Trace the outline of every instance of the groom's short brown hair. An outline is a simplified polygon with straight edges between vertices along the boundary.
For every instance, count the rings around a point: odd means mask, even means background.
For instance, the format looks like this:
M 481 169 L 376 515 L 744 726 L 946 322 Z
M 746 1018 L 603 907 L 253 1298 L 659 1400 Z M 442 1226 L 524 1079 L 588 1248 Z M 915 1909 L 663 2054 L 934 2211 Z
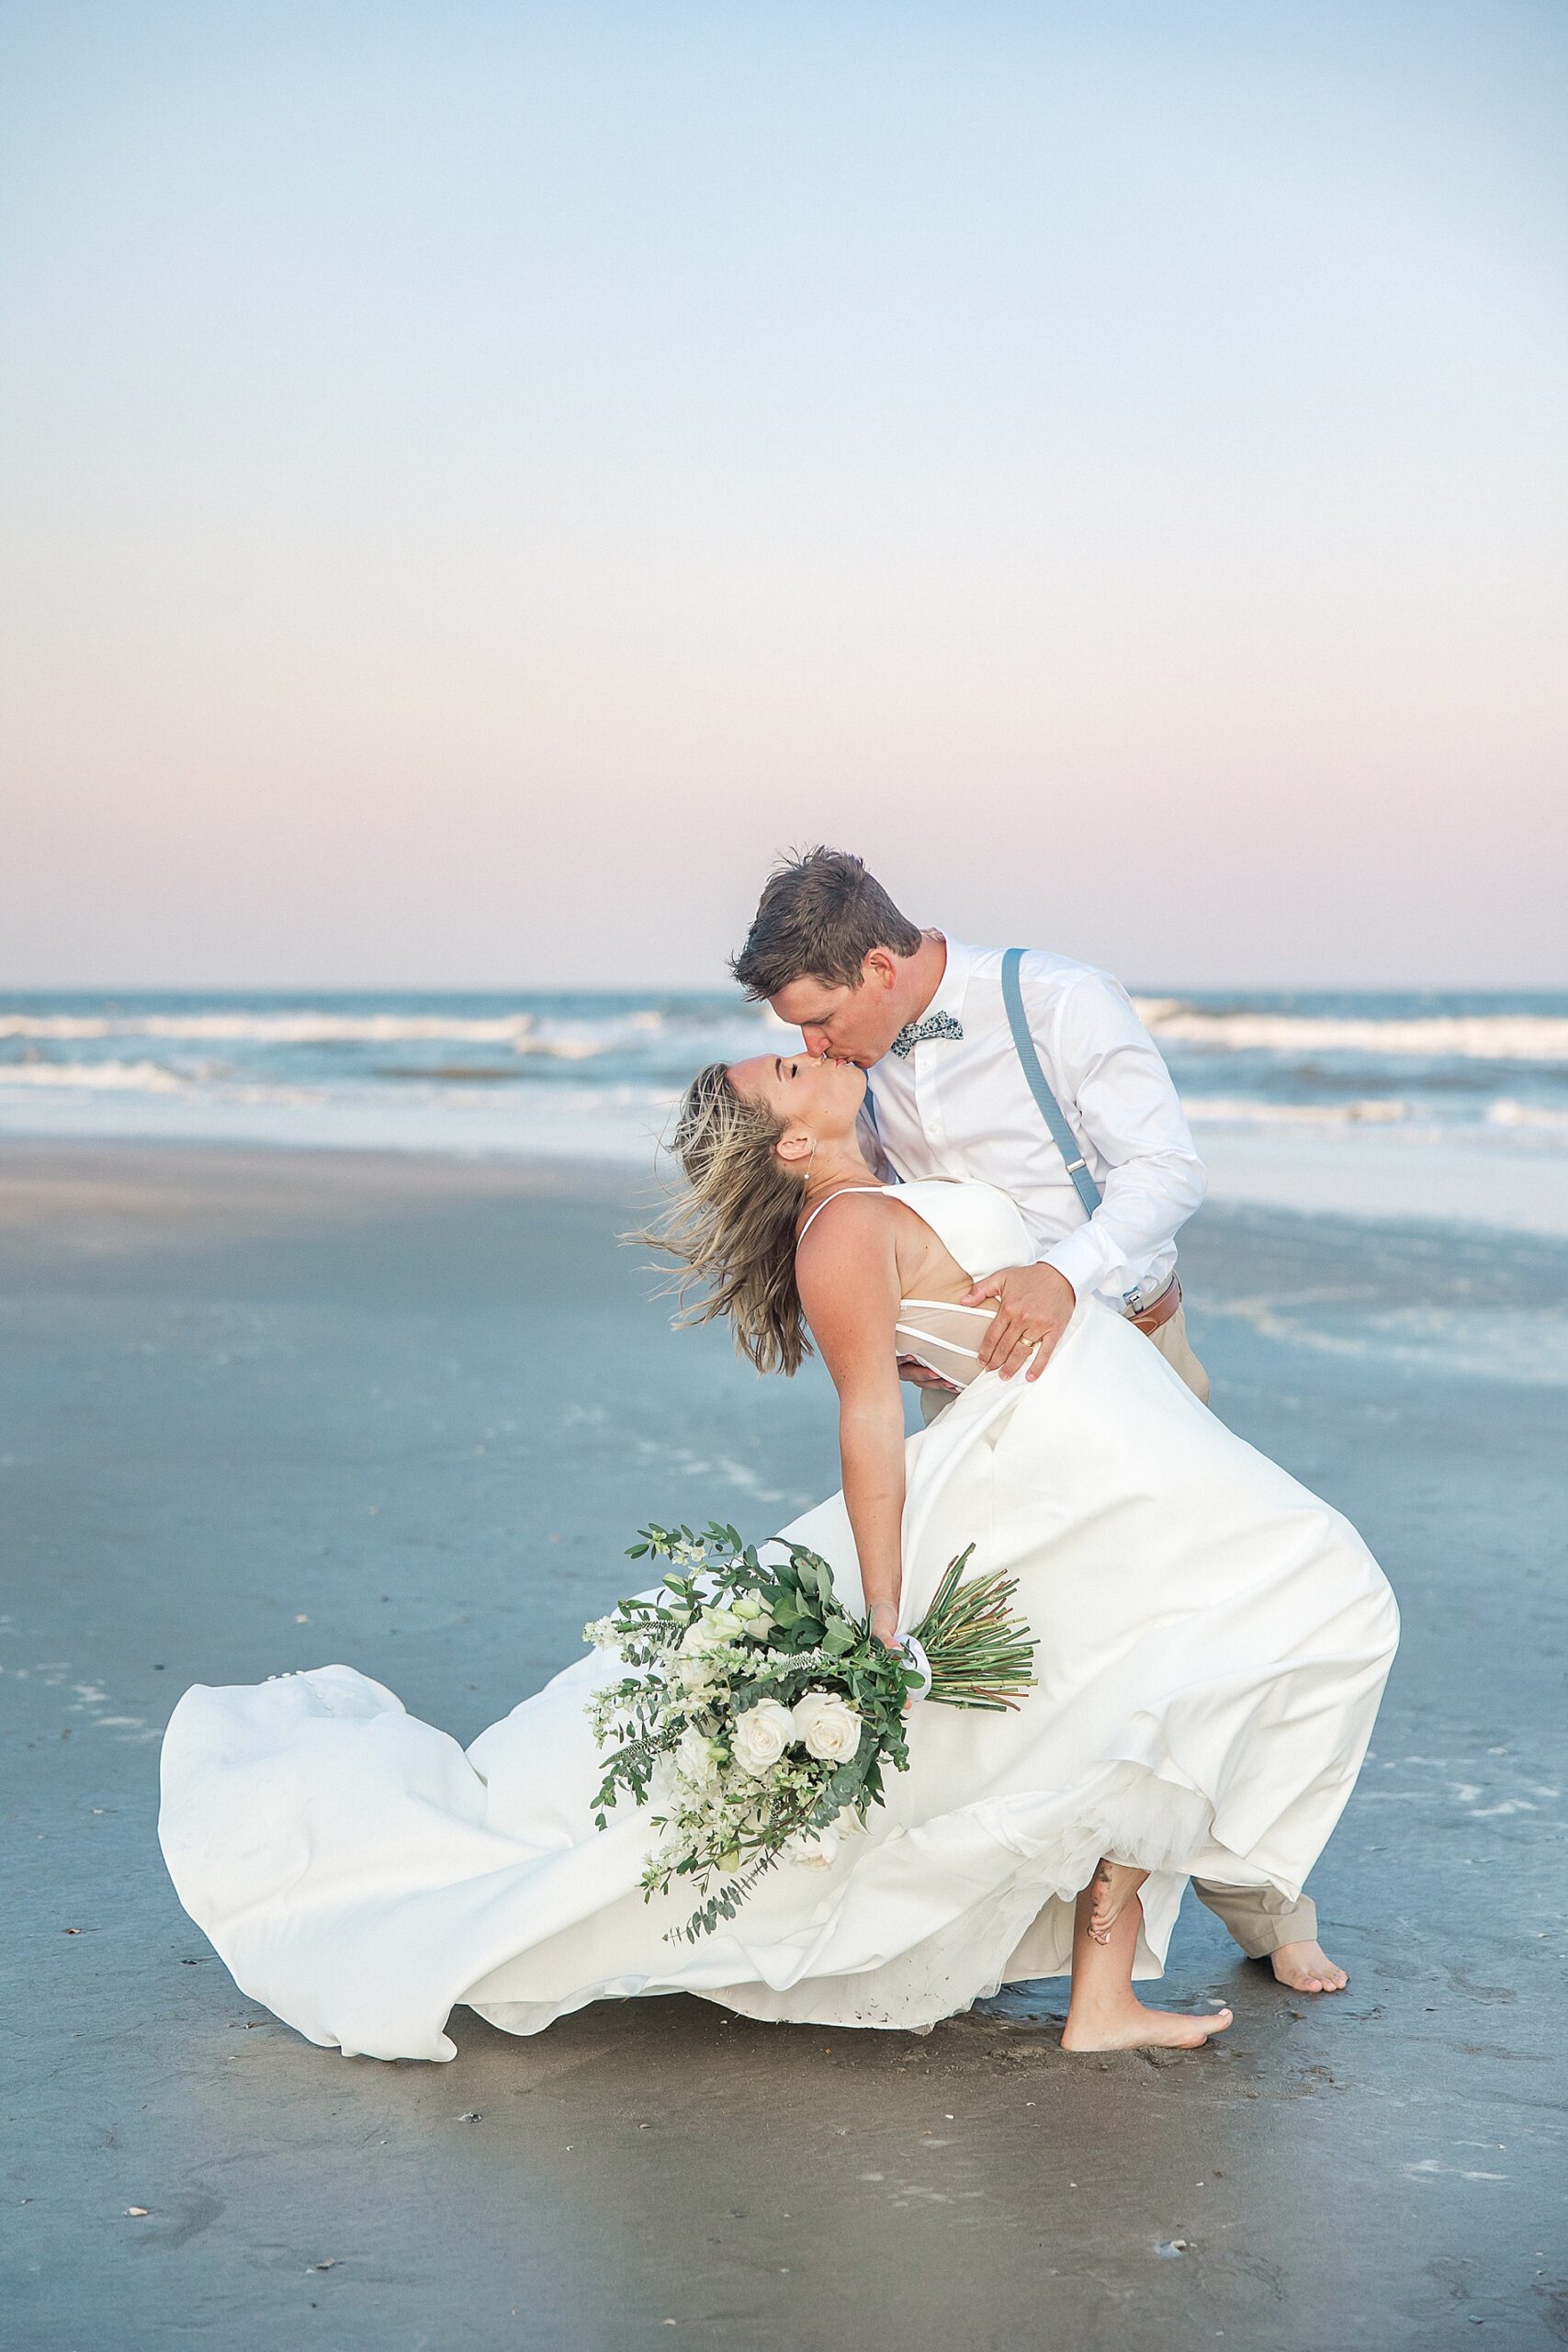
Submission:
M 858 857 L 820 844 L 797 854 L 777 867 L 766 884 L 744 945 L 731 960 L 731 970 L 753 1001 L 772 997 L 802 977 L 852 988 L 861 983 L 864 956 L 877 946 L 907 957 L 919 948 L 922 933 L 901 912 Z

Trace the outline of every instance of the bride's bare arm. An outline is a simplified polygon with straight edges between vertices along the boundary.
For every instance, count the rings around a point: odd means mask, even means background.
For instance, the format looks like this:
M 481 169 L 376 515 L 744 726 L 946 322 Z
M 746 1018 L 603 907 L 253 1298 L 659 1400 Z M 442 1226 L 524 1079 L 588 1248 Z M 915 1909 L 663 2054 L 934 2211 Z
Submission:
M 839 1394 L 842 1485 L 874 1633 L 890 1646 L 895 1639 L 901 1587 L 901 1525 L 904 1498 L 904 1424 L 894 1337 L 900 1290 L 887 1204 L 873 1196 L 846 1196 L 815 1222 L 798 1253 L 796 1274 L 803 1311 Z

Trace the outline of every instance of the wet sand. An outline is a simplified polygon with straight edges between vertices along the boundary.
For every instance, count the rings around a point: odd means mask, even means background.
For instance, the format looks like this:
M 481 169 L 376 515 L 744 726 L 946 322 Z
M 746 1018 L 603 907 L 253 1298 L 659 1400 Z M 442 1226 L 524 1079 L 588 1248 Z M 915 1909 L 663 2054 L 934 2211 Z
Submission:
M 1065 1986 L 1028 1985 L 925 2038 L 756 2026 L 684 1998 L 595 2008 L 516 2041 L 457 2011 L 452 2066 L 382 2065 L 317 2052 L 241 1996 L 175 1903 L 154 1846 L 157 1737 L 179 1690 L 346 1658 L 393 1686 L 413 1710 L 468 1738 L 577 1652 L 581 1623 L 628 1585 L 620 1550 L 643 1517 L 721 1514 L 762 1533 L 836 1482 L 823 1379 L 759 1383 L 716 1334 L 671 1336 L 615 1234 L 635 1204 L 615 1172 L 336 1154 L 10 1143 L 0 1148 L 0 1680 L 6 1902 L 5 2342 L 61 2352 L 89 2346 L 628 2347 L 681 2341 L 782 2352 L 946 2346 L 1247 2346 L 1247 2352 L 1568 2342 L 1562 2214 L 1562 1429 L 1568 1409 L 1568 1243 L 1208 1208 L 1183 1248 L 1192 1329 L 1226 1419 L 1352 1514 L 1391 1572 L 1405 1639 L 1362 1783 L 1314 1881 L 1328 1944 L 1353 1972 L 1348 1994 L 1319 2003 L 1285 1994 L 1190 1899 L 1175 1939 L 1168 1998 L 1237 2008 L 1224 2044 L 1181 2057 L 1066 2058 L 1055 2044 Z

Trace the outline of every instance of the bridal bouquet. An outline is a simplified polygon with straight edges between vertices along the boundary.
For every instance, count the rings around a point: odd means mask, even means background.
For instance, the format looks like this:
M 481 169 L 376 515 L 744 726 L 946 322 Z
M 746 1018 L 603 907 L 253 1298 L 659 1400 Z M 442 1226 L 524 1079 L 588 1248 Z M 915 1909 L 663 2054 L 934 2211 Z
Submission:
M 993 1710 L 1013 1708 L 1032 1683 L 1032 1639 L 1010 1607 L 1016 1582 L 999 1574 L 962 1581 L 973 1545 L 950 1564 L 926 1617 L 897 1651 L 886 1650 L 836 1598 L 828 1564 L 800 1544 L 784 1544 L 784 1559 L 765 1566 L 732 1527 L 711 1523 L 704 1532 L 648 1526 L 626 1556 L 671 1563 L 657 1594 L 628 1600 L 584 1631 L 594 1646 L 617 1650 L 632 1671 L 590 1702 L 589 1715 L 599 1745 L 613 1748 L 594 1804 L 597 1827 L 622 1795 L 661 1807 L 651 1818 L 663 1836 L 642 1877 L 646 1897 L 686 1878 L 704 1900 L 673 1936 L 692 1940 L 734 1915 L 760 1879 L 783 1860 L 825 1868 L 884 1793 L 884 1770 L 908 1769 L 904 1717 L 911 1698 Z

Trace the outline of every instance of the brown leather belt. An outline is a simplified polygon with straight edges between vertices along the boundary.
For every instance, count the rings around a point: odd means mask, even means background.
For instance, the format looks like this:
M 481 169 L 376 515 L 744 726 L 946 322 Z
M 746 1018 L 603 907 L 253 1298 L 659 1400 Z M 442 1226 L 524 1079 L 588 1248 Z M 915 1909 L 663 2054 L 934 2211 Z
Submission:
M 1168 1283 L 1150 1307 L 1129 1318 L 1136 1328 L 1146 1334 L 1155 1332 L 1177 1313 L 1182 1303 L 1182 1288 L 1179 1276 L 1173 1273 Z

